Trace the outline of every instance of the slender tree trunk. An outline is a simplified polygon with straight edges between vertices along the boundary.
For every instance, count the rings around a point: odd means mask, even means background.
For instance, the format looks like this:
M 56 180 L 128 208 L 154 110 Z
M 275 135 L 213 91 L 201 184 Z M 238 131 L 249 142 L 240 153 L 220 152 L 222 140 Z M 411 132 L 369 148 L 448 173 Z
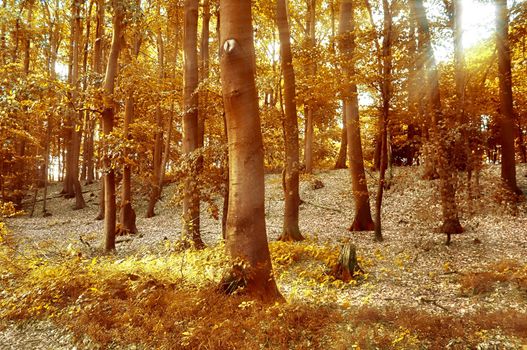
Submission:
M 506 0 L 496 0 L 496 44 L 498 55 L 499 86 L 500 88 L 500 114 L 498 118 L 498 122 L 500 127 L 501 159 L 501 178 L 508 190 L 516 194 L 523 194 L 517 185 L 516 179 L 514 133 L 514 117 L 512 87 L 511 64 L 509 39 L 508 35 L 509 18 Z
M 28 0 L 28 6 L 27 29 L 24 36 L 24 53 L 23 68 L 25 75 L 28 75 L 30 68 L 31 35 L 33 18 L 33 12 L 34 0 Z
M 71 172 L 71 176 L 70 181 L 72 181 L 75 194 L 75 209 L 83 209 L 86 205 L 82 194 L 82 190 L 79 179 L 79 170 L 80 148 L 82 136 L 82 124 L 78 124 L 82 119 L 81 117 L 82 113 L 80 112 L 73 111 L 72 136 L 72 146 L 71 150 L 73 153 L 68 171 Z M 74 12 L 74 37 L 73 52 L 72 83 L 74 87 L 72 95 L 72 103 L 75 105 L 77 101 L 80 87 L 79 76 L 81 46 L 82 25 L 81 14 L 81 7 L 82 5 L 80 0 L 75 0 L 73 6 Z
M 108 136 L 113 130 L 115 111 L 115 104 L 113 96 L 118 65 L 118 60 L 122 42 L 123 21 L 124 15 L 123 10 L 117 0 L 113 0 L 114 11 L 113 20 L 113 30 L 111 47 L 107 65 L 104 83 L 104 108 L 102 116 L 102 124 L 104 136 Z M 105 242 L 105 250 L 110 251 L 115 249 L 116 224 L 116 202 L 115 179 L 115 172 L 111 165 L 111 161 L 107 151 L 104 156 L 104 169 L 105 173 L 104 180 L 104 189 L 105 211 L 104 220 Z
M 279 240 L 286 241 L 296 241 L 303 240 L 299 227 L 299 206 L 300 202 L 299 189 L 299 157 L 298 134 L 298 123 L 295 99 L 296 93 L 295 75 L 292 60 L 289 25 L 287 15 L 287 7 L 286 0 L 277 0 L 276 10 L 277 22 L 279 32 L 281 65 L 284 79 L 284 91 L 285 115 L 283 118 L 284 142 L 285 148 L 285 162 L 283 186 L 285 201 L 283 229 Z
M 352 224 L 350 228 L 351 231 L 366 231 L 374 229 L 374 225 L 371 215 L 369 196 L 365 174 L 361 142 L 357 87 L 355 83 L 349 83 L 349 90 L 342 90 L 343 102 L 348 140 L 348 151 L 353 194 L 355 205 L 355 216 Z M 354 64 L 352 62 L 355 48 L 354 23 L 354 10 L 352 0 L 342 0 L 340 7 L 339 36 L 340 41 L 339 45 L 343 59 L 349 63 L 343 65 L 343 73 L 345 81 L 351 82 L 355 74 Z
M 347 130 L 345 120 L 343 120 L 343 125 L 341 133 L 341 139 L 338 157 L 335 164 L 334 168 L 337 169 L 343 169 L 347 167 L 346 165 L 347 157 Z
M 91 183 L 88 179 L 88 162 L 93 160 L 93 129 L 91 125 L 91 113 L 88 111 L 81 112 L 84 116 L 83 125 L 84 123 L 83 153 L 80 179 L 86 183 L 84 184 L 90 184 L 94 181 L 92 176 Z M 82 91 L 85 92 L 88 86 L 87 82 L 89 46 L 91 31 L 91 22 L 92 12 L 94 1 L 90 0 L 86 16 L 86 31 L 83 49 L 82 77 Z
M 446 143 L 446 126 L 442 110 L 440 95 L 438 71 L 435 62 L 434 53 L 431 43 L 429 26 L 422 0 L 412 0 L 412 5 L 414 8 L 417 19 L 417 25 L 421 34 L 423 48 L 426 55 L 427 82 L 429 90 L 429 98 L 432 117 L 432 126 L 431 130 L 433 143 L 436 148 L 436 155 L 434 161 L 438 173 L 440 178 L 440 191 L 443 221 L 441 231 L 448 235 L 447 244 L 450 242 L 450 235 L 463 232 L 463 229 L 459 221 L 456 200 L 453 173 L 454 170 L 451 163 L 451 151 L 448 150 Z
M 132 206 L 131 175 L 131 165 L 126 162 L 127 157 L 128 159 L 128 149 L 126 146 L 123 151 L 123 155 L 126 161 L 123 167 L 123 173 L 121 199 L 121 204 L 119 218 L 121 233 L 126 234 L 135 234 L 138 232 L 136 224 L 136 213 Z M 129 129 L 135 115 L 134 106 L 135 103 L 133 87 L 128 93 L 125 104 L 123 132 L 127 142 L 131 140 L 132 136 Z M 133 58 L 137 58 L 140 48 L 141 41 L 139 35 L 141 34 L 136 34 L 132 40 L 133 41 L 132 46 L 127 52 L 126 59 L 128 64 L 131 64 Z
M 93 70 L 99 76 L 103 76 L 103 53 L 104 27 L 105 5 L 105 0 L 97 0 L 97 13 L 96 20 L 95 41 L 93 45 L 94 49 L 93 58 Z M 99 210 L 96 219 L 100 220 L 104 219 L 105 207 L 104 179 L 105 175 L 104 173 L 100 181 L 99 202 Z M 101 147 L 102 142 L 100 141 L 99 150 L 103 158 L 104 156 L 104 146 Z M 93 166 L 95 162 L 92 158 L 92 162 L 88 163 L 88 167 Z M 92 123 L 93 127 L 92 131 L 94 131 L 95 121 Z M 88 174 L 90 174 L 90 169 L 88 169 Z M 93 169 L 93 173 L 95 176 L 95 172 Z
M 161 189 L 159 185 L 159 182 L 163 169 L 161 169 L 162 162 L 163 140 L 163 112 L 159 104 L 156 108 L 156 125 L 157 129 L 155 135 L 155 139 L 153 157 L 153 164 L 151 184 L 151 189 L 149 201 L 146 214 L 146 219 L 155 216 L 155 206 L 160 197 Z M 165 59 L 164 48 L 164 43 L 161 31 L 159 28 L 156 34 L 156 41 L 158 53 L 159 75 L 159 83 L 161 84 L 165 77 L 165 70 L 164 63 Z M 160 5 L 158 5 L 157 11 L 160 16 Z
M 520 151 L 521 159 L 521 163 L 527 163 L 527 150 L 526 145 L 524 139 L 524 133 L 523 128 L 521 123 L 521 119 L 522 118 L 518 117 L 518 140 Z
M 210 36 L 209 32 L 210 18 L 210 4 L 209 0 L 204 0 L 203 3 L 202 30 L 200 48 L 201 63 L 200 66 L 200 81 L 205 82 L 209 77 L 209 40 Z M 200 105 L 198 111 L 199 112 L 198 119 L 198 148 L 203 148 L 204 144 L 205 122 L 207 117 L 208 97 L 208 91 L 205 87 L 200 93 Z
M 119 221 L 121 225 L 122 234 L 136 234 L 138 231 L 136 225 L 136 216 L 135 211 L 132 206 L 131 177 L 131 165 L 126 163 L 123 167 L 122 189 L 121 196 L 121 203 Z M 129 91 L 125 104 L 125 112 L 123 130 L 125 136 L 127 140 L 131 140 L 131 135 L 129 130 L 129 126 L 134 117 L 134 100 L 133 91 Z M 125 148 L 123 155 L 126 160 L 128 152 L 129 151 Z
M 392 40 L 392 15 L 390 5 L 387 0 L 383 0 L 383 13 L 384 17 L 383 34 L 382 61 L 383 65 L 382 88 L 382 112 L 380 120 L 379 138 L 381 141 L 381 146 L 379 179 L 376 200 L 375 223 L 375 239 L 378 241 L 383 241 L 381 217 L 382 219 L 382 207 L 383 193 L 385 185 L 385 174 L 387 166 L 388 154 L 388 142 L 387 133 L 390 111 L 390 105 L 392 85 L 392 54 L 391 50 Z
M 185 0 L 184 29 L 184 102 L 183 133 L 183 154 L 190 154 L 198 148 L 198 95 L 197 90 L 199 77 L 198 72 L 197 37 L 198 11 L 199 0 Z M 182 219 L 183 217 L 183 239 L 194 244 L 195 248 L 202 248 L 204 245 L 200 235 L 200 221 L 199 210 L 200 206 L 199 189 L 197 185 L 197 164 L 191 164 L 185 183 Z
M 304 107 L 305 123 L 304 157 L 305 168 L 305 172 L 309 174 L 313 172 L 313 151 L 314 129 L 313 118 L 314 120 L 314 108 L 312 103 L 308 102 Z M 316 35 L 316 0 L 307 0 L 307 6 L 306 23 L 308 50 L 314 50 L 316 41 L 315 33 Z M 316 63 L 313 61 L 308 64 L 306 68 L 308 74 L 315 80 L 316 68 Z
M 6 21 L 3 21 L 1 26 L 0 29 L 0 63 L 2 66 L 6 65 L 8 61 L 7 56 L 8 51 L 7 48 L 6 41 L 7 43 L 6 35 L 7 37 L 7 25 Z M 4 11 L 7 11 L 7 6 L 8 0 L 3 0 L 2 4 Z
M 223 279 L 222 286 L 228 292 L 232 292 L 243 284 L 246 292 L 256 298 L 267 301 L 273 301 L 281 298 L 272 274 L 272 268 L 266 233 L 264 199 L 264 168 L 263 145 L 258 108 L 258 100 L 255 83 L 255 55 L 250 1 L 220 0 L 220 25 L 222 46 L 221 61 L 221 72 L 222 90 L 227 122 L 229 145 L 229 208 L 227 221 L 226 248 L 234 264 L 230 274 Z
M 48 114 L 47 118 L 46 133 L 46 137 L 44 155 L 43 186 L 44 184 L 43 197 L 43 202 L 42 213 L 44 217 L 51 215 L 47 210 L 47 204 L 48 182 L 48 177 L 49 159 L 50 153 L 51 131 L 52 130 L 51 123 L 51 118 Z

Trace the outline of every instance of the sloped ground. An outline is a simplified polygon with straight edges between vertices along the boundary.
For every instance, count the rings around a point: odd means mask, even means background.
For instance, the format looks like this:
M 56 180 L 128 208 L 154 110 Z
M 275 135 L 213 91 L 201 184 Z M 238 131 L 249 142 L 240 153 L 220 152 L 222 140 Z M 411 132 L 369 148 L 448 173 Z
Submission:
M 435 181 L 420 180 L 418 167 L 397 168 L 383 203 L 383 227 L 384 243 L 374 243 L 372 232 L 348 232 L 354 213 L 348 170 L 326 171 L 302 178 L 300 224 L 302 233 L 308 238 L 307 243 L 313 245 L 330 244 L 337 252 L 339 243 L 350 241 L 356 245 L 363 267 L 367 274 L 366 279 L 357 285 L 339 286 L 333 294 L 314 284 L 294 285 L 298 269 L 292 274 L 280 266 L 275 266 L 279 287 L 287 300 L 349 307 L 365 307 L 406 309 L 414 308 L 434 314 L 461 317 L 484 310 L 488 313 L 514 311 L 527 314 L 527 286 L 517 285 L 502 275 L 507 272 L 527 266 L 527 205 L 525 200 L 516 207 L 508 207 L 498 184 L 499 166 L 488 166 L 483 169 L 479 177 L 479 186 L 472 184 L 472 193 L 480 196 L 476 199 L 467 200 L 466 176 L 460 173 L 458 181 L 458 199 L 464 233 L 454 237 L 451 246 L 444 246 L 445 236 L 435 231 L 440 224 L 441 209 Z M 88 206 L 85 210 L 72 211 L 73 201 L 59 198 L 52 199 L 48 207 L 53 216 L 45 218 L 24 216 L 7 220 L 19 247 L 32 247 L 51 257 L 58 251 L 77 250 L 95 256 L 102 241 L 102 222 L 93 220 L 97 212 L 97 184 L 84 188 Z M 167 243 L 178 240 L 180 229 L 180 209 L 169 204 L 172 190 L 169 186 L 157 208 L 157 217 L 144 219 L 145 203 L 139 203 L 137 225 L 141 235 L 124 239 L 118 246 L 118 258 L 132 255 L 165 254 Z M 38 349 L 70 348 L 72 339 L 69 334 L 47 322 L 30 322 L 25 325 L 9 323 L 4 325 L 0 338 L 0 349 Z M 280 174 L 266 176 L 266 214 L 269 240 L 273 241 L 280 235 L 283 207 L 283 198 Z M 221 239 L 221 223 L 209 217 L 204 208 L 201 223 L 204 241 L 209 245 L 213 245 Z M 520 348 L 521 340 L 504 337 L 498 333 L 490 335 L 481 348 Z M 527 166 L 518 166 L 518 180 L 521 188 L 527 193 Z M 371 203 L 374 204 L 375 174 L 368 173 Z M 312 188 L 313 179 L 320 179 L 325 187 L 316 190 Z M 59 185 L 52 187 L 51 197 L 58 195 Z M 485 274 L 491 269 L 495 275 Z

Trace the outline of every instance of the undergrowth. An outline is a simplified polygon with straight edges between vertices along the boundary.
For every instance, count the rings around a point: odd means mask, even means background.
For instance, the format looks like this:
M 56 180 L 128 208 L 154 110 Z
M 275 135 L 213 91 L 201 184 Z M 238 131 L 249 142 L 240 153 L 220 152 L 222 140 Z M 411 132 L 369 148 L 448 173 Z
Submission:
M 83 251 L 71 249 L 49 258 L 41 252 L 18 251 L 4 224 L 0 224 L 0 318 L 13 320 L 34 319 L 49 319 L 71 330 L 80 341 L 85 336 L 103 348 L 135 344 L 149 348 L 172 349 L 372 349 L 441 349 L 458 341 L 465 347 L 474 347 L 495 333 L 510 335 L 527 341 L 527 315 L 514 310 L 491 312 L 480 311 L 462 316 L 429 313 L 419 309 L 361 307 L 351 306 L 350 300 L 342 300 L 343 291 L 349 288 L 360 288 L 362 282 L 373 283 L 367 273 L 351 283 L 336 280 L 329 272 L 338 259 L 338 247 L 318 243 L 312 240 L 299 243 L 272 242 L 270 246 L 277 283 L 289 302 L 263 306 L 241 294 L 226 296 L 218 292 L 217 284 L 228 265 L 221 245 L 200 251 L 177 251 L 167 242 L 165 254 L 120 258 L 116 256 L 87 256 Z M 521 287 L 526 268 L 512 262 L 504 262 L 488 267 L 489 280 L 509 282 Z M 359 261 L 367 270 L 373 263 L 359 257 Z M 466 282 L 461 281 L 462 288 L 480 288 L 469 284 L 468 273 Z

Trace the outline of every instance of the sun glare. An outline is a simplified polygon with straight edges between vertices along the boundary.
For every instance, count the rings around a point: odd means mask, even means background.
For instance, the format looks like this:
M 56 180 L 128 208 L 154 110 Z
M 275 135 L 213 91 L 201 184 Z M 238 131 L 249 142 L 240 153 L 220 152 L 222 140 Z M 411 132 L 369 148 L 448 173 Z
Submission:
M 494 20 L 495 16 L 493 3 L 484 3 L 474 0 L 463 0 L 463 15 L 462 19 L 463 23 L 463 45 L 465 49 L 474 46 L 482 40 L 489 38 L 492 34 L 494 30 Z

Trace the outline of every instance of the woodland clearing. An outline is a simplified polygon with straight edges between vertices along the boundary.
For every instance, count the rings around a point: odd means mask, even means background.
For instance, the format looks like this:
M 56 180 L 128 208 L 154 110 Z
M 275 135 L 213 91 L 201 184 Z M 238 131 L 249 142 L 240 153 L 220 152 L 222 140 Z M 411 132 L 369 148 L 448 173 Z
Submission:
M 325 171 L 302 177 L 300 193 L 302 199 L 300 227 L 307 240 L 294 243 L 275 242 L 281 230 L 283 199 L 280 174 L 266 175 L 266 218 L 275 277 L 287 303 L 261 307 L 239 295 L 228 298 L 209 291 L 218 283 L 225 265 L 221 240 L 221 223 L 202 210 L 202 238 L 210 248 L 200 251 L 182 251 L 177 245 L 181 225 L 177 209 L 170 204 L 171 186 L 166 189 L 156 217 L 147 219 L 142 217 L 146 203 L 137 203 L 139 235 L 120 237 L 116 254 L 107 256 L 98 248 L 102 241 L 102 221 L 94 220 L 97 210 L 97 185 L 86 186 L 88 205 L 84 210 L 71 211 L 72 200 L 56 198 L 49 202 L 50 217 L 29 217 L 25 215 L 4 219 L 10 232 L 4 239 L 2 250 L 0 349 L 131 348 L 238 348 L 243 344 L 273 348 L 473 348 L 484 349 L 525 348 L 527 341 L 527 209 L 525 200 L 513 209 L 502 201 L 497 183 L 499 167 L 487 165 L 481 172 L 477 198 L 467 202 L 465 180 L 459 174 L 458 191 L 460 213 L 465 232 L 455 236 L 450 246 L 444 246 L 445 236 L 435 231 L 440 219 L 439 201 L 434 182 L 419 179 L 419 167 L 397 167 L 383 206 L 384 243 L 373 242 L 373 232 L 348 232 L 353 210 L 347 170 Z M 329 271 L 337 258 L 340 244 L 349 241 L 355 244 L 364 274 L 348 283 L 333 279 Z M 181 315 L 164 315 L 153 325 L 134 319 L 143 307 L 145 314 L 183 308 L 185 302 L 209 305 L 195 309 L 187 305 Z M 128 323 L 120 324 L 119 312 L 130 312 Z M 527 191 L 527 177 L 519 176 L 519 187 Z M 316 190 L 311 187 L 314 179 L 322 180 L 324 187 Z M 268 329 L 254 329 L 259 322 L 268 322 Z M 153 300 L 141 301 L 148 294 L 158 296 Z M 375 174 L 370 174 L 369 181 L 372 189 Z M 527 170 L 522 164 L 518 174 L 525 174 Z M 52 197 L 58 193 L 59 187 L 53 186 Z

